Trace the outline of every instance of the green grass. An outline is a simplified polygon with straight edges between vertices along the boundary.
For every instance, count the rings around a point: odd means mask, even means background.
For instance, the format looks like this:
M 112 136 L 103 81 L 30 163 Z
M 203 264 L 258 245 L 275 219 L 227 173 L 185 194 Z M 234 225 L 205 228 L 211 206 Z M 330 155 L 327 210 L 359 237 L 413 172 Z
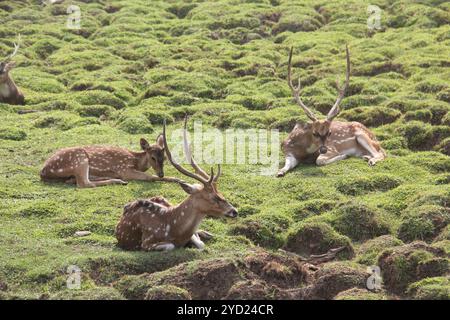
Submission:
M 445 246 L 450 194 L 448 183 L 450 122 L 449 87 L 450 6 L 443 1 L 376 1 L 382 11 L 382 30 L 370 32 L 366 25 L 368 1 L 294 1 L 282 0 L 154 1 L 136 0 L 74 1 L 82 9 L 82 30 L 65 29 L 67 3 L 43 7 L 38 1 L 22 0 L 0 4 L 0 55 L 7 56 L 18 33 L 22 35 L 21 48 L 12 75 L 26 97 L 26 107 L 16 107 L 0 104 L 0 281 L 9 288 L 0 297 L 36 298 L 40 297 L 105 299 L 123 297 L 109 286 L 125 276 L 166 270 L 183 262 L 240 255 L 257 245 L 267 250 L 290 247 L 302 254 L 309 252 L 296 241 L 321 230 L 320 247 L 327 250 L 330 244 L 349 245 L 349 251 L 340 257 L 362 265 L 375 263 L 380 250 L 373 247 L 385 242 L 371 239 L 390 234 L 386 248 L 417 239 Z M 203 251 L 183 249 L 168 253 L 123 252 L 116 247 L 113 232 L 125 204 L 134 199 L 162 195 L 175 204 L 186 197 L 182 189 L 172 184 L 132 182 L 125 186 L 113 186 L 84 190 L 61 184 L 48 185 L 39 181 L 39 171 L 46 159 L 57 149 L 70 146 L 96 144 L 114 145 L 138 150 L 140 136 L 153 141 L 161 131 L 162 119 L 168 119 L 169 132 L 180 127 L 185 113 L 202 120 L 205 128 L 278 128 L 283 139 L 298 121 L 305 121 L 306 117 L 293 102 L 286 82 L 288 49 L 294 45 L 294 71 L 302 77 L 304 102 L 319 113 L 326 114 L 336 98 L 335 79 L 344 80 L 345 44 L 350 47 L 352 66 L 349 94 L 343 99 L 341 120 L 361 121 L 372 129 L 388 153 L 388 158 L 371 169 L 362 159 L 350 159 L 327 166 L 302 165 L 281 179 L 258 175 L 259 167 L 254 165 L 224 165 L 219 189 L 242 214 L 236 221 L 206 218 L 201 227 L 217 235 Z M 431 278 L 412 285 L 407 293 L 416 297 L 445 297 L 447 278 Z M 65 288 L 66 268 L 73 263 L 82 268 L 82 290 L 75 294 Z M 161 287 L 161 291 L 149 292 L 148 296 L 179 294 L 169 287 Z M 72 235 L 79 230 L 92 231 L 91 235 L 79 239 Z M 172 166 L 167 166 L 166 176 L 179 176 Z M 23 115 L 16 114 L 21 108 L 40 111 Z M 367 296 L 363 298 L 384 298 L 384 294 Z M 348 292 L 350 298 L 366 293 Z

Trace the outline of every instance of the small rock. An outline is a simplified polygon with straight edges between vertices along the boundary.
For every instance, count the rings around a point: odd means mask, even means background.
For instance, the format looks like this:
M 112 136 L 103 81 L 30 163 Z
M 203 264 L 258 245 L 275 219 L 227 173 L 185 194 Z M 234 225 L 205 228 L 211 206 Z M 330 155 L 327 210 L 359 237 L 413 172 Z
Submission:
M 79 231 L 75 232 L 74 236 L 77 237 L 82 237 L 90 235 L 92 233 L 89 231 Z

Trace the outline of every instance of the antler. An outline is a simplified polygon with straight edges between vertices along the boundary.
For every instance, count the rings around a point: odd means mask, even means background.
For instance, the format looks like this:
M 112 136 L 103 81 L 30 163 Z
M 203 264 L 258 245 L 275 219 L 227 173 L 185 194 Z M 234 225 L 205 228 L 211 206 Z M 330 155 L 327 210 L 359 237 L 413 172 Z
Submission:
M 183 141 L 184 151 L 186 159 L 191 165 L 194 169 L 196 174 L 197 174 L 205 179 L 209 179 L 210 178 L 206 172 L 198 166 L 193 157 L 187 139 L 187 124 L 188 116 L 186 115 L 184 120 Z
M 339 109 L 339 105 L 344 97 L 349 85 L 350 69 L 350 59 L 348 45 L 346 45 L 346 78 L 344 86 L 341 89 L 337 80 L 336 84 L 339 91 L 339 95 L 335 103 L 331 109 L 330 110 L 327 116 L 327 120 L 331 120 L 330 121 L 338 115 L 340 111 Z
M 302 101 L 300 97 L 301 87 L 300 76 L 298 79 L 298 86 L 296 87 L 293 85 L 291 77 L 292 71 L 292 63 L 293 47 L 291 47 L 288 63 L 288 84 L 292 92 L 297 103 L 304 111 L 309 118 L 313 121 L 317 121 L 317 119 L 313 112 L 307 107 L 305 105 Z
M 170 150 L 167 143 L 166 132 L 166 121 L 164 120 L 163 128 L 163 132 L 164 144 L 167 155 L 170 162 L 179 172 L 200 182 L 205 185 L 209 185 L 217 181 L 220 175 L 221 169 L 219 164 L 218 167 L 218 173 L 215 177 L 214 172 L 212 167 L 210 176 L 202 169 L 197 165 L 190 152 L 188 144 L 186 137 L 186 129 L 187 117 L 186 115 L 183 135 L 184 141 L 184 147 L 185 155 L 188 160 L 196 172 L 197 173 L 192 173 L 187 170 L 173 160 Z
M 13 53 L 4 59 L 4 61 L 5 63 L 10 61 L 17 53 L 20 47 L 20 43 L 21 37 L 19 33 L 18 38 L 18 44 L 14 43 L 14 49 Z

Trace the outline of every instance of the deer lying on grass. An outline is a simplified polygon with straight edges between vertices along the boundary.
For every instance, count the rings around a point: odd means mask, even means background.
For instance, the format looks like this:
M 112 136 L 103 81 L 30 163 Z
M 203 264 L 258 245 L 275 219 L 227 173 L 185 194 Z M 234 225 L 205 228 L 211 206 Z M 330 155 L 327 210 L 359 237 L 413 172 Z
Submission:
M 18 105 L 24 105 L 25 101 L 24 96 L 16 85 L 11 76 L 10 71 L 15 67 L 15 62 L 11 61 L 12 59 L 17 53 L 20 47 L 19 44 L 14 43 L 14 49 L 13 53 L 4 59 L 0 64 L 0 102 L 9 104 Z M 19 37 L 19 43 L 20 41 L 20 35 Z
M 208 232 L 196 230 L 205 216 L 219 217 L 224 216 L 235 218 L 238 211 L 217 191 L 217 182 L 221 173 L 220 164 L 218 168 L 218 172 L 215 176 L 213 169 L 209 175 L 197 165 L 190 152 L 186 150 L 187 143 L 186 136 L 186 120 L 184 139 L 185 153 L 196 173 L 190 172 L 174 161 L 167 145 L 165 122 L 163 132 L 165 148 L 169 160 L 179 172 L 200 182 L 202 184 L 189 184 L 179 179 L 179 184 L 189 196 L 183 202 L 174 206 L 170 204 L 162 197 L 157 197 L 145 200 L 138 200 L 127 204 L 124 208 L 123 214 L 116 228 L 115 234 L 118 241 L 118 247 L 129 250 L 153 250 L 162 251 L 171 250 L 177 247 L 183 247 L 191 243 L 199 249 L 204 249 L 203 239 L 213 237 Z
M 151 145 L 143 138 L 139 141 L 143 152 L 135 152 L 116 147 L 96 146 L 64 148 L 58 151 L 47 160 L 40 174 L 42 180 L 48 182 L 64 181 L 67 183 L 72 183 L 76 182 L 77 186 L 81 188 L 102 186 L 113 184 L 128 184 L 123 180 L 160 181 L 166 181 L 170 182 L 179 181 L 173 178 L 164 178 L 164 173 L 163 169 L 164 161 L 164 147 L 163 136 L 159 135 L 154 145 Z M 145 173 L 151 166 L 156 172 L 158 177 Z
M 293 47 L 290 51 L 288 65 L 288 84 L 298 105 L 302 108 L 312 123 L 302 124 L 297 124 L 282 144 L 282 148 L 286 157 L 285 166 L 277 172 L 279 177 L 284 176 L 286 172 L 296 167 L 299 163 L 314 159 L 317 165 L 326 165 L 346 158 L 350 156 L 360 157 L 368 160 L 368 164 L 372 166 L 386 157 L 386 153 L 381 147 L 374 134 L 362 124 L 357 122 L 341 122 L 332 120 L 340 113 L 339 106 L 349 85 L 350 71 L 350 59 L 348 47 L 346 47 L 346 78 L 344 86 L 340 88 L 338 82 L 337 85 L 339 92 L 338 98 L 333 106 L 330 110 L 325 120 L 318 120 L 314 114 L 302 101 L 300 97 L 301 86 L 299 77 L 297 87 L 294 86 L 291 79 L 292 69 L 292 61 Z

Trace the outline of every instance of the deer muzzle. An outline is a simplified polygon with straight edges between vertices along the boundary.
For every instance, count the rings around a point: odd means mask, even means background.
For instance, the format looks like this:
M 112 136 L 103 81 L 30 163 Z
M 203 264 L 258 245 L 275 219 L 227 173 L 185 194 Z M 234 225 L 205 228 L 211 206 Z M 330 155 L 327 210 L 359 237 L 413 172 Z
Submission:
M 320 154 L 324 154 L 327 153 L 328 150 L 326 146 L 321 146 L 319 149 Z
M 238 214 L 237 210 L 234 208 L 231 209 L 231 210 L 226 213 L 225 212 L 225 216 L 233 218 L 236 218 Z

